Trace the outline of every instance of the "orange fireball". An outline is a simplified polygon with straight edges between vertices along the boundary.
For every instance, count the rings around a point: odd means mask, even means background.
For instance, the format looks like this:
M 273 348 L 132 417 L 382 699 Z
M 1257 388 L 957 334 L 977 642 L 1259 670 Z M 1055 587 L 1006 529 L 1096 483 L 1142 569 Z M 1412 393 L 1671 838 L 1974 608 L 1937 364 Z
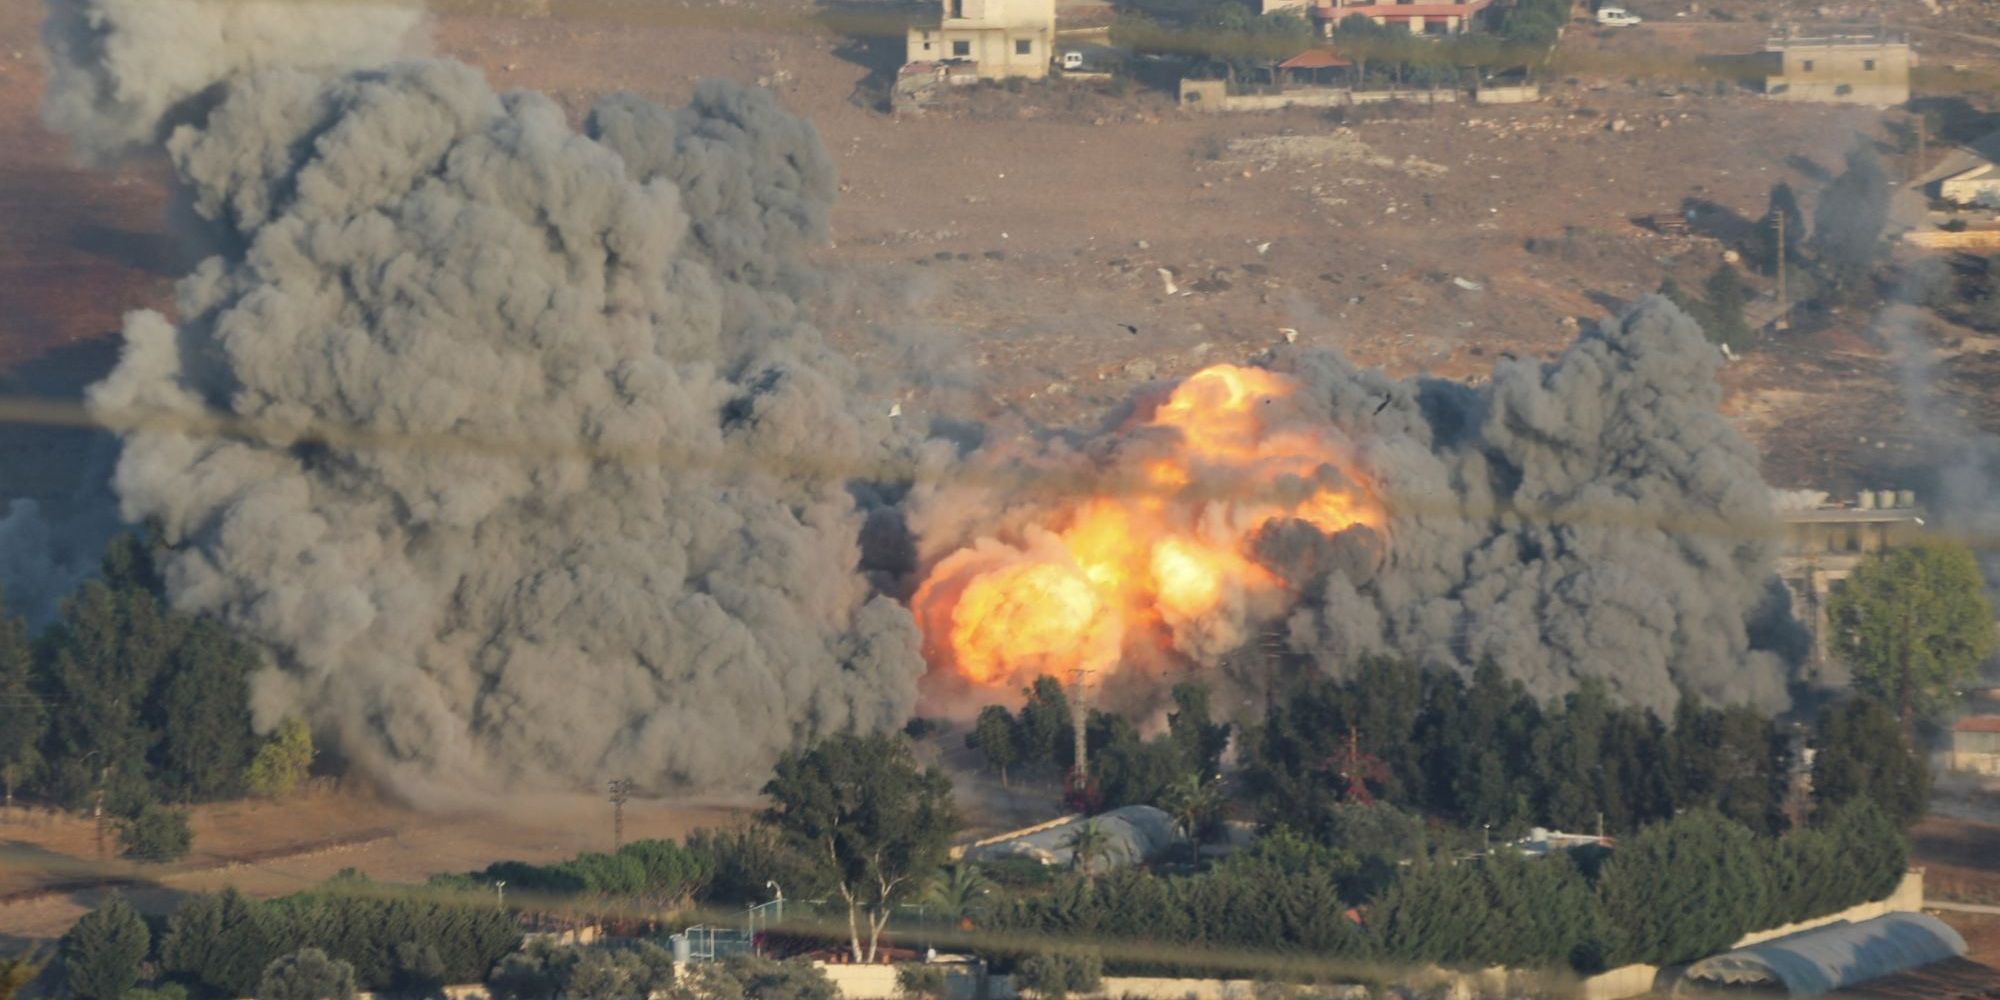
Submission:
M 1255 560 L 1249 545 L 1263 526 L 1278 519 L 1304 520 L 1329 535 L 1358 524 L 1381 528 L 1382 510 L 1362 489 L 1344 445 L 1333 429 L 1284 404 L 1298 389 L 1291 377 L 1262 369 L 1217 365 L 1188 377 L 1146 417 L 1124 428 L 1133 439 L 1112 462 L 1105 492 L 1053 510 L 1014 544 L 986 538 L 936 563 L 912 600 L 932 666 L 979 687 L 1017 687 L 1040 673 L 1068 679 L 1110 671 L 1129 658 L 1173 654 L 1199 660 L 1241 643 L 1250 611 L 1282 598 L 1283 582 Z

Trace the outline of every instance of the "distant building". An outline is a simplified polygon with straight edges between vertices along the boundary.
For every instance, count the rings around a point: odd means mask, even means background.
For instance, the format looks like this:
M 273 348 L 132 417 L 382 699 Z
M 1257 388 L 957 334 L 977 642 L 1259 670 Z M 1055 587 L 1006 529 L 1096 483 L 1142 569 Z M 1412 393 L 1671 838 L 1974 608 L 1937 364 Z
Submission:
M 2000 715 L 1973 715 L 1961 719 L 1953 725 L 1947 766 L 1952 770 L 2000 778 Z
M 1924 511 L 1917 506 L 1914 491 L 1865 490 L 1852 503 L 1831 503 L 1823 491 L 1780 492 L 1775 499 L 1785 531 L 1778 561 L 1778 574 L 1792 596 L 1794 615 L 1810 629 L 1814 662 L 1825 662 L 1828 656 L 1827 604 L 1834 590 L 1872 553 L 1910 543 L 1924 525 Z
M 1116 808 L 1093 817 L 1071 816 L 976 842 L 956 853 L 962 859 L 978 862 L 1024 858 L 1046 865 L 1068 865 L 1074 862 L 1074 853 L 1067 844 L 1080 826 L 1093 821 L 1108 839 L 1102 861 L 1114 867 L 1140 864 L 1161 854 L 1180 839 L 1171 817 L 1161 809 L 1143 804 Z
M 2000 166 L 1990 161 L 1983 161 L 1944 178 L 1938 182 L 1938 195 L 1941 200 L 1963 207 L 2000 208 Z
M 978 79 L 994 80 L 1015 77 L 1039 79 L 1048 75 L 1052 59 L 1056 20 L 1054 0 L 940 0 L 937 20 L 912 25 L 907 34 L 906 62 L 967 66 Z
M 1763 55 L 1765 93 L 1776 100 L 1845 103 L 1884 107 L 1905 104 L 1910 98 L 1910 71 L 1915 59 L 1906 37 L 1879 29 L 1863 33 L 1806 35 L 1787 32 L 1766 42 Z
M 1261 0 L 1261 13 L 1291 12 L 1309 18 L 1322 36 L 1330 36 L 1339 22 L 1350 16 L 1364 16 L 1380 25 L 1407 29 L 1414 34 L 1438 36 L 1456 35 L 1473 29 L 1493 0 L 1468 0 L 1464 2 L 1405 2 L 1401 0 Z

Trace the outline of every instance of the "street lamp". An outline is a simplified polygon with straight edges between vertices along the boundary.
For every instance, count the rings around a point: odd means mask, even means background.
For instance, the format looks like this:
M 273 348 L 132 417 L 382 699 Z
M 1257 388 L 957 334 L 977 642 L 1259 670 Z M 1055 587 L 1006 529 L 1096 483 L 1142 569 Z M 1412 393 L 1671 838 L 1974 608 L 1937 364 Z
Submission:
M 498 880 L 493 883 L 496 891 L 496 903 L 504 910 L 504 888 L 507 883 L 505 880 Z
M 1482 854 L 1486 854 L 1490 853 L 1490 823 L 1482 823 Z

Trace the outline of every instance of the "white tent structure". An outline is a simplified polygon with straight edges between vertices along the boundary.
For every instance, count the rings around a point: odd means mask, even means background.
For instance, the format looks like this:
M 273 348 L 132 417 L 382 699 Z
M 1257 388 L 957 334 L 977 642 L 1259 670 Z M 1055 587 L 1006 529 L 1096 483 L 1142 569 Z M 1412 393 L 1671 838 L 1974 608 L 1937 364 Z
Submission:
M 1959 934 L 1934 916 L 1918 913 L 1897 913 L 1858 923 L 1843 921 L 1706 958 L 1689 965 L 1684 981 L 1782 992 L 1793 997 L 1813 997 L 1859 983 L 1960 956 L 1968 949 Z
M 1074 853 L 1066 845 L 1077 828 L 1087 822 L 1095 822 L 1108 838 L 1104 861 L 1113 866 L 1135 864 L 1156 856 L 1177 840 L 1174 822 L 1164 811 L 1149 805 L 1135 805 L 1118 808 L 1087 819 L 1079 817 L 1058 825 L 1036 828 L 1019 836 L 979 844 L 967 849 L 964 856 L 967 860 L 980 861 L 1025 857 L 1047 864 L 1070 864 Z

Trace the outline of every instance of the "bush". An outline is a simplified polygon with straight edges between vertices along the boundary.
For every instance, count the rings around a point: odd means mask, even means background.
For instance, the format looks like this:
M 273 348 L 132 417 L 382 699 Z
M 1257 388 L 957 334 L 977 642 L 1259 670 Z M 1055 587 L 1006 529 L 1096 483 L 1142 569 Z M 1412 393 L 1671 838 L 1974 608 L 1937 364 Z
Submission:
M 329 958 L 325 952 L 317 948 L 305 948 L 274 960 L 265 968 L 256 993 L 257 1000 L 352 1000 L 356 993 L 354 967 L 347 962 Z
M 192 836 L 186 811 L 173 809 L 149 802 L 140 808 L 137 813 L 119 824 L 118 834 L 123 856 L 150 863 L 167 863 L 183 859 L 191 850 Z
M 906 964 L 898 968 L 897 975 L 898 992 L 901 996 L 926 1000 L 943 1000 L 947 994 L 944 970 L 938 966 L 923 964 Z
M 1688 961 L 1723 950 L 1746 933 L 1758 929 L 1770 913 L 1770 870 L 1763 846 L 1749 829 L 1710 810 L 1698 810 L 1647 828 L 1621 843 L 1601 872 L 1598 887 L 1608 934 L 1614 938 L 1609 957 L 1613 964 L 1640 962 L 1662 965 Z
M 836 1000 L 839 993 L 823 971 L 806 962 L 781 962 L 742 953 L 717 962 L 699 963 L 690 967 L 687 974 L 687 995 L 713 1000 Z
M 673 985 L 674 973 L 671 953 L 647 941 L 619 947 L 558 946 L 539 941 L 501 960 L 486 981 L 495 1000 L 555 1000 L 562 997 L 589 997 L 595 1000 L 645 1000 L 654 993 L 668 990 Z
M 1093 949 L 1067 952 L 1042 953 L 1025 958 L 1017 967 L 1014 981 L 1017 988 L 1026 988 L 1045 998 L 1060 1000 L 1072 993 L 1090 993 L 1101 987 L 1103 970 L 1101 955 Z
M 119 1000 L 138 982 L 141 966 L 151 947 L 150 934 L 143 920 L 132 907 L 121 898 L 114 896 L 102 906 L 79 919 L 61 939 L 60 950 L 67 994 L 80 1000 Z

